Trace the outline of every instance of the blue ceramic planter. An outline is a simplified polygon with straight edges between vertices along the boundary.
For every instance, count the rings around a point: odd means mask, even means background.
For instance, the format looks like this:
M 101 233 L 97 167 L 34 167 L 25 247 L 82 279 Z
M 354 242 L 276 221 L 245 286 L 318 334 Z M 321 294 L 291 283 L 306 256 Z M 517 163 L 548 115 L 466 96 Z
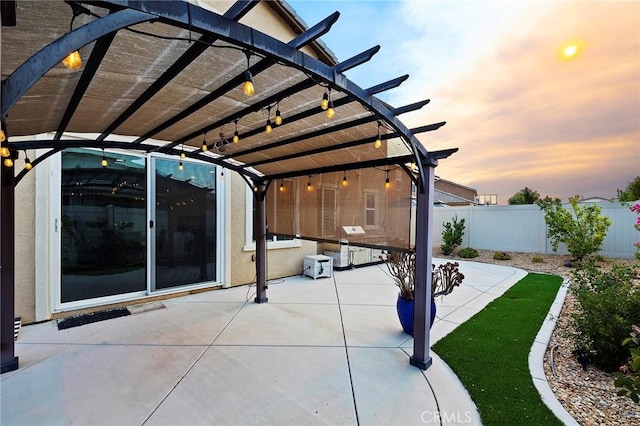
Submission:
M 409 300 L 398 296 L 397 303 L 397 311 L 400 322 L 404 332 L 408 334 L 413 336 L 413 327 L 414 305 L 414 300 Z M 433 324 L 436 314 L 436 308 L 435 301 L 433 300 L 431 301 L 430 320 L 430 329 Z

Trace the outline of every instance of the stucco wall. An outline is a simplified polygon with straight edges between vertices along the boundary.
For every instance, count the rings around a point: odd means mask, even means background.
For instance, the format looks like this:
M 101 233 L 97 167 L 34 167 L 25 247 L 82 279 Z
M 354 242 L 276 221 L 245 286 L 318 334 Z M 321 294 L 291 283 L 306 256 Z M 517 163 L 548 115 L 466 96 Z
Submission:
M 35 321 L 35 190 L 35 173 L 29 173 L 20 181 L 15 190 L 15 299 L 15 315 L 21 317 L 23 322 L 27 323 Z M 20 157 L 14 164 L 16 174 L 24 168 L 24 153 L 20 152 Z M 34 159 L 34 151 L 27 151 L 30 158 Z

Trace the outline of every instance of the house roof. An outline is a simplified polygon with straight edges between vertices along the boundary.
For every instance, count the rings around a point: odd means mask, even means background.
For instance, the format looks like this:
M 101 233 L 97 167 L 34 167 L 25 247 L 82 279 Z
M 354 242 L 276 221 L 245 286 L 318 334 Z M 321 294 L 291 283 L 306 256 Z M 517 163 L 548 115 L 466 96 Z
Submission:
M 438 189 L 434 189 L 434 204 L 444 204 L 446 205 L 451 204 L 475 204 L 475 200 L 469 200 L 464 198 Z
M 339 63 L 318 40 L 340 16 L 337 12 L 308 29 L 285 2 L 266 3 L 299 34 L 285 43 L 242 23 L 244 18 L 260 1 L 237 1 L 223 15 L 183 1 L 145 1 L 107 0 L 103 1 L 48 2 L 46 8 L 37 2 L 3 2 L 2 57 L 2 126 L 9 138 L 8 147 L 15 149 L 51 148 L 48 153 L 33 161 L 34 165 L 60 149 L 79 146 L 128 149 L 177 155 L 184 151 L 186 155 L 233 169 L 252 181 L 366 167 L 417 162 L 422 175 L 422 163 L 444 158 L 458 149 L 429 153 L 415 135 L 440 128 L 444 121 L 410 129 L 399 120 L 401 114 L 422 108 L 430 101 L 426 100 L 395 108 L 375 97 L 378 93 L 395 88 L 409 77 L 404 75 L 365 89 L 346 78 L 344 72 L 369 60 L 379 49 L 379 45 Z M 81 70 L 69 70 L 59 63 L 69 52 L 79 49 L 84 62 Z M 335 117 L 329 120 L 319 103 L 326 92 L 335 106 Z M 249 69 L 256 93 L 249 97 L 241 90 Z M 54 136 L 22 142 L 12 137 L 48 133 Z M 70 131 L 90 135 L 89 140 L 79 140 L 68 137 Z M 281 126 L 273 124 L 278 110 L 284 120 Z M 319 59 L 300 51 L 309 45 Z M 11 5 L 15 7 L 15 26 L 11 25 Z M 273 132 L 265 134 L 267 120 L 272 122 Z M 383 141 L 382 148 L 373 147 L 377 138 Z M 237 129 L 239 142 L 231 142 Z

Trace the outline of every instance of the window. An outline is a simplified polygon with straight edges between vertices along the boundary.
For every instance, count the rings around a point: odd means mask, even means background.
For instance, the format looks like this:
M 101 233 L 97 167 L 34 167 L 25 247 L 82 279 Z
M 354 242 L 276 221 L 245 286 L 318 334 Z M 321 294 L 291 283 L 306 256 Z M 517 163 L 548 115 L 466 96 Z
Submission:
M 272 197 L 276 220 L 292 221 L 291 198 L 293 193 L 292 189 L 293 181 L 283 180 L 281 183 L 270 185 L 268 190 L 267 197 Z M 245 193 L 245 197 L 246 213 L 245 217 L 246 231 L 244 251 L 254 251 L 255 249 L 254 215 L 256 209 L 255 198 L 251 189 L 247 186 Z M 301 243 L 299 239 L 288 237 L 279 236 L 267 233 L 267 248 L 270 249 L 301 247 Z M 287 194 L 286 198 L 288 202 L 278 203 L 279 197 L 281 198 L 283 193 Z M 282 192 L 280 192 L 282 184 Z
M 365 218 L 365 227 L 373 228 L 378 226 L 378 194 L 374 193 L 365 193 L 365 210 L 364 214 Z

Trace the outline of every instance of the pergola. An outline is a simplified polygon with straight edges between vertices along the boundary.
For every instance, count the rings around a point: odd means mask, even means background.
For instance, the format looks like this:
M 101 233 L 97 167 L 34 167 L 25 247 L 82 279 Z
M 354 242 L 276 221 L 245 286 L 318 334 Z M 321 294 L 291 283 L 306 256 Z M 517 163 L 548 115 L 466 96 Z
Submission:
M 292 12 L 284 2 L 237 1 L 222 15 L 184 1 L 59 1 L 55 3 L 2 1 L 2 83 L 1 116 L 6 158 L 16 158 L 20 150 L 35 149 L 47 151 L 30 162 L 35 166 L 60 150 L 72 147 L 110 148 L 188 156 L 238 172 L 254 190 L 256 205 L 254 220 L 256 244 L 257 303 L 267 302 L 266 223 L 265 195 L 271 182 L 279 179 L 374 167 L 400 166 L 413 178 L 417 188 L 414 350 L 409 363 L 425 370 L 429 365 L 429 321 L 434 167 L 458 149 L 429 152 L 414 135 L 440 128 L 444 122 L 408 129 L 397 116 L 424 107 L 428 100 L 394 108 L 374 95 L 401 85 L 407 75 L 364 89 L 348 79 L 344 72 L 368 61 L 379 49 L 379 45 L 339 63 L 318 42 L 340 16 L 337 12 L 306 30 L 298 24 L 300 33 L 286 44 L 239 21 L 256 7 L 270 8 L 295 27 Z M 2 372 L 18 369 L 13 340 L 14 299 L 15 213 L 15 188 L 26 172 L 2 165 L 1 244 L 1 312 Z M 59 65 L 73 51 L 79 51 L 84 62 L 81 70 L 71 71 Z M 45 140 L 16 141 L 14 137 L 49 133 L 54 135 Z M 242 85 L 251 80 L 256 92 L 249 97 Z M 93 136 L 85 140 L 69 138 L 69 131 Z M 264 138 L 266 120 L 272 121 L 273 133 Z M 328 121 L 325 109 L 335 108 L 336 115 Z M 277 125 L 277 117 L 283 117 L 283 124 Z M 120 135 L 137 135 L 130 139 Z

